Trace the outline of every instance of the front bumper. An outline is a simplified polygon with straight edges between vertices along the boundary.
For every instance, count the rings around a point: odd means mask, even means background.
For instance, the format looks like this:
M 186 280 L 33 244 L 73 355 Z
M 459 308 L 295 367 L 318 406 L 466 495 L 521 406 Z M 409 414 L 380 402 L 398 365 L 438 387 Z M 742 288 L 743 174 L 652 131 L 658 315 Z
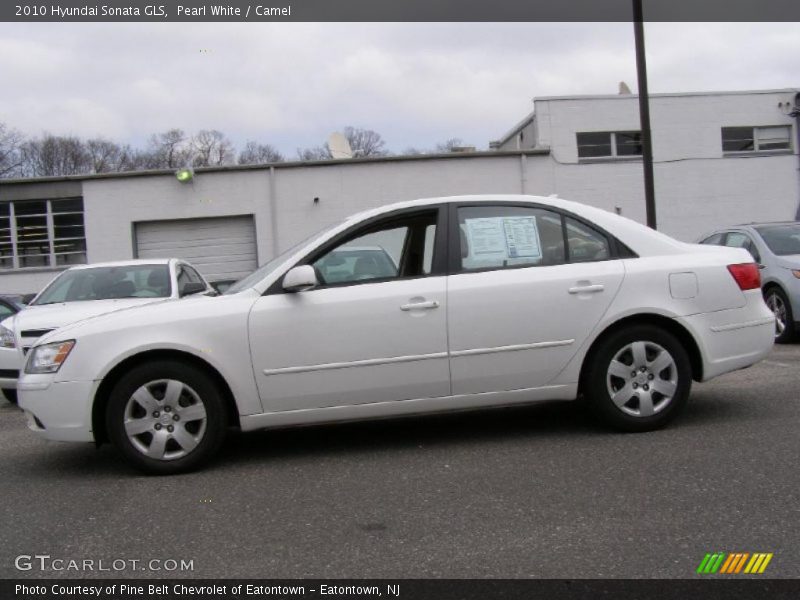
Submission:
M 87 381 L 52 382 L 52 376 L 44 375 L 32 376 L 27 374 L 18 382 L 19 406 L 26 412 L 29 428 L 46 439 L 61 441 L 92 442 L 94 438 L 92 428 L 92 400 L 99 382 Z
M 15 348 L 6 348 L 2 347 L 0 350 L 0 389 L 16 389 L 20 371 L 23 367 L 24 362 L 24 358 L 21 352 Z

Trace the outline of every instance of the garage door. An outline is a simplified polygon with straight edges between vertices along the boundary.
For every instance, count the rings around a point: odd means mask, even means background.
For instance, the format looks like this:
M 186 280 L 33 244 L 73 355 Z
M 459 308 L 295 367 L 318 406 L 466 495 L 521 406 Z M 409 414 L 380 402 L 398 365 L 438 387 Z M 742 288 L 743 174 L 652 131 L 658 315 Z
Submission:
M 246 216 L 142 222 L 135 224 L 137 251 L 138 258 L 182 258 L 193 264 L 210 281 L 226 279 L 237 279 L 251 273 L 257 266 L 257 257 L 255 231 L 253 216 Z

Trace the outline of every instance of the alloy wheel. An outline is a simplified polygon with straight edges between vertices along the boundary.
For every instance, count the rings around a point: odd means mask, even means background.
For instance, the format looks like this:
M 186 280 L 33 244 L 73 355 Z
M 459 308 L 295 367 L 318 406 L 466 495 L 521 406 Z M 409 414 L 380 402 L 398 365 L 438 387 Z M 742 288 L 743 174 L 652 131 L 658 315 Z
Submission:
M 622 347 L 614 356 L 608 366 L 606 380 L 608 392 L 615 406 L 624 413 L 636 417 L 649 417 L 664 410 L 670 404 L 678 389 L 678 369 L 674 358 L 665 348 L 651 341 L 634 341 Z
M 132 446 L 144 455 L 155 460 L 168 461 L 185 457 L 197 447 L 206 432 L 207 422 L 206 408 L 201 398 L 191 387 L 180 381 L 172 379 L 159 379 L 147 383 L 138 388 L 130 397 L 126 404 L 124 412 L 124 430 Z
M 776 293 L 773 292 L 768 295 L 766 303 L 775 316 L 775 336 L 776 338 L 782 335 L 786 329 L 787 325 L 787 313 L 786 306 L 782 298 Z

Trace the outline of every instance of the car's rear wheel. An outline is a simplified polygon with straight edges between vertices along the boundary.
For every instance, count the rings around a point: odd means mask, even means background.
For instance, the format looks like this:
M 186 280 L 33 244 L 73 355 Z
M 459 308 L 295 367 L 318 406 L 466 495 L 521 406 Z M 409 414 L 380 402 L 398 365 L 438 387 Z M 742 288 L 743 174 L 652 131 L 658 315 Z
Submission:
M 106 413 L 106 425 L 109 438 L 133 466 L 151 474 L 170 474 L 192 470 L 207 462 L 218 450 L 224 438 L 227 426 L 227 420 L 224 399 L 213 379 L 200 369 L 181 362 L 164 361 L 156 363 L 147 363 L 134 368 L 118 381 L 111 393 Z
M 687 352 L 677 338 L 667 331 L 658 327 L 646 325 L 638 325 L 615 332 L 605 339 L 588 358 L 590 362 L 583 386 L 583 391 L 593 411 L 604 421 L 616 429 L 633 432 L 653 430 L 664 426 L 678 414 L 687 400 L 691 386 L 691 365 Z
M 786 296 L 780 288 L 776 287 L 771 287 L 765 293 L 765 299 L 766 303 L 775 316 L 775 341 L 778 343 L 790 343 L 794 338 L 794 323 L 791 305 Z

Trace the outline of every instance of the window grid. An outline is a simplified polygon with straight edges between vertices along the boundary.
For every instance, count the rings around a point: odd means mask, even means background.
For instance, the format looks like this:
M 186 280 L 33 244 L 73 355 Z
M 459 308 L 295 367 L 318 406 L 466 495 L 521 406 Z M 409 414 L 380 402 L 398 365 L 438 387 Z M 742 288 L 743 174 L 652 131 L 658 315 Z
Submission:
M 774 125 L 772 126 L 760 126 L 746 127 L 738 126 L 721 128 L 722 149 L 724 153 L 785 151 L 792 149 L 791 138 L 791 125 Z
M 615 132 L 580 132 L 576 134 L 579 159 L 610 158 L 622 158 L 642 156 L 642 144 L 640 131 L 619 131 Z M 591 150 L 597 147 L 608 146 L 610 151 L 608 154 L 594 154 Z M 608 142 L 598 142 L 598 136 L 608 136 Z M 620 152 L 620 147 L 628 148 L 632 148 L 632 151 Z M 632 141 L 624 142 L 625 138 L 632 138 Z
M 27 268 L 35 267 L 48 268 L 86 263 L 85 227 L 82 198 L 67 199 L 22 201 L 12 201 L 5 203 L 8 208 L 8 218 L 11 253 L 11 257 L 5 256 L 0 263 L 0 270 Z M 80 216 L 73 224 L 65 225 L 68 233 L 74 234 L 80 231 L 83 235 L 62 235 L 56 238 L 56 216 Z M 22 207 L 32 208 L 35 202 L 44 202 L 44 212 L 37 211 L 29 213 Z M 44 232 L 39 231 L 42 227 L 36 224 L 36 218 L 44 217 Z M 45 264 L 34 264 L 43 258 L 47 258 Z M 19 236 L 36 239 L 21 240 Z M 11 266 L 7 265 L 7 258 L 11 258 Z M 20 221 L 31 223 L 21 226 Z M 63 212 L 58 208 L 67 208 Z M 46 254 L 40 251 L 46 248 Z M 43 232 L 46 238 L 41 237 Z

